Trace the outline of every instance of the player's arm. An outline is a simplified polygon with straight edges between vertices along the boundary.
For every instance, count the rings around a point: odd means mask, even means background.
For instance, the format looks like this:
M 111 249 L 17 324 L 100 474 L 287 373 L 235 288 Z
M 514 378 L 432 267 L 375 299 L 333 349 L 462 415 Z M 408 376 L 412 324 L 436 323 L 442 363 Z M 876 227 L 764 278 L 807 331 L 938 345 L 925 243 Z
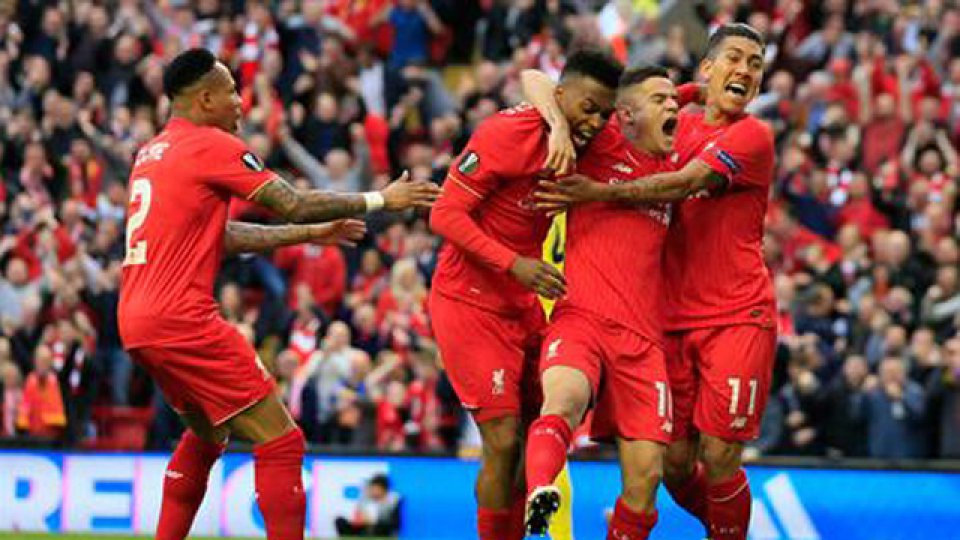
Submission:
M 229 221 L 226 226 L 224 241 L 225 251 L 230 254 L 268 251 L 280 247 L 309 242 L 324 245 L 353 245 L 362 238 L 366 231 L 366 226 L 363 221 L 352 219 L 342 219 L 330 223 L 285 225 L 265 225 L 235 221 Z
M 407 171 L 402 176 L 382 190 L 364 193 L 338 193 L 316 190 L 298 190 L 278 176 L 267 182 L 253 193 L 251 199 L 275 211 L 287 220 L 296 223 L 323 222 L 353 216 L 380 209 L 393 210 L 402 210 L 413 207 L 430 207 L 439 195 L 439 187 L 430 182 L 420 181 L 409 181 Z
M 709 167 L 706 163 L 698 159 L 690 162 L 681 170 L 650 175 L 637 180 L 620 184 L 608 184 L 599 182 L 582 175 L 574 175 L 554 181 L 540 181 L 540 189 L 536 195 L 538 207 L 549 212 L 564 208 L 568 205 L 587 202 L 616 202 L 627 203 L 650 202 L 670 202 L 685 199 L 703 191 L 714 191 L 724 187 L 729 183 L 727 178 Z
M 430 226 L 433 231 L 457 247 L 474 260 L 498 272 L 509 272 L 522 284 L 542 296 L 555 299 L 565 295 L 565 280 L 562 274 L 552 266 L 538 259 L 523 257 L 483 231 L 476 222 L 472 215 L 477 206 L 484 200 L 484 196 L 469 187 L 451 173 L 444 184 L 443 193 L 432 210 L 430 218 Z
M 527 101 L 537 109 L 550 128 L 547 159 L 544 163 L 544 169 L 562 174 L 572 170 L 576 159 L 576 152 L 570 137 L 569 125 L 558 104 L 555 97 L 556 83 L 546 74 L 538 70 L 528 69 L 521 72 L 520 80 L 522 93 Z

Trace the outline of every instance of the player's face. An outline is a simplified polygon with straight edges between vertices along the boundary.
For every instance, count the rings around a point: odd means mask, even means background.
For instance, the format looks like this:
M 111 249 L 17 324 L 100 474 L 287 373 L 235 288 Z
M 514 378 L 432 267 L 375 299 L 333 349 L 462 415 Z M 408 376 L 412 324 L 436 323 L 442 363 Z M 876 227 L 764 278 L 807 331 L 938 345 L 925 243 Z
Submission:
M 758 93 L 763 72 L 763 50 L 759 44 L 747 38 L 736 36 L 732 36 L 724 39 L 714 57 L 705 59 L 701 64 L 700 69 L 701 75 L 707 80 L 707 103 L 717 107 L 725 114 L 741 114 L 750 102 Z
M 633 130 L 642 149 L 653 154 L 665 154 L 672 151 L 675 131 L 677 126 L 679 105 L 677 91 L 673 82 L 664 77 L 651 77 L 624 90 L 629 95 L 623 96 L 623 101 L 627 106 L 622 109 L 623 126 L 628 126 Z
M 570 127 L 572 141 L 577 148 L 585 147 L 603 128 L 614 110 L 615 92 L 589 77 L 577 77 L 560 84 L 557 88 L 556 93 L 557 101 Z
M 241 102 L 232 73 L 219 61 L 210 75 L 210 81 L 206 90 L 203 102 L 212 123 L 223 130 L 233 133 L 239 131 L 239 123 L 242 116 Z

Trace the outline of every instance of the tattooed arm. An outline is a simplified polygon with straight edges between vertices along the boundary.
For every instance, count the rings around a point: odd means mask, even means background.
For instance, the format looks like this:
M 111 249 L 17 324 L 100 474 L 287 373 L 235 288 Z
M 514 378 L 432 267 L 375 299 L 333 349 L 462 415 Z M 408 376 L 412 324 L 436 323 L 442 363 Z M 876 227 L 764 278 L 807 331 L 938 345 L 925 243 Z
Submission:
M 687 164 L 682 170 L 652 175 L 639 180 L 611 186 L 612 188 L 609 200 L 621 202 L 668 202 L 685 199 L 704 191 L 712 191 L 725 187 L 728 182 L 727 178 L 713 170 L 702 161 L 695 159 Z
M 667 202 L 685 199 L 703 191 L 712 191 L 723 187 L 729 182 L 724 176 L 714 171 L 700 160 L 694 160 L 678 171 L 654 174 L 637 180 L 620 184 L 608 184 L 597 182 L 580 174 L 552 181 L 540 181 L 541 189 L 537 193 L 538 207 L 549 212 L 563 209 L 571 204 L 596 201 L 632 203 L 643 202 Z
M 274 226 L 234 221 L 229 221 L 226 226 L 224 241 L 225 251 L 229 254 L 266 251 L 276 248 L 306 242 L 325 244 L 336 244 L 341 243 L 351 245 L 362 237 L 367 229 L 363 221 L 346 219 L 330 223 Z
M 358 215 L 381 208 L 388 210 L 401 210 L 412 207 L 430 207 L 439 194 L 439 187 L 429 181 L 409 181 L 406 171 L 401 177 L 380 191 L 363 194 L 359 193 L 338 193 L 315 190 L 298 190 L 280 177 L 276 177 L 261 187 L 252 197 L 254 201 L 275 211 L 287 220 L 296 223 L 320 222 Z

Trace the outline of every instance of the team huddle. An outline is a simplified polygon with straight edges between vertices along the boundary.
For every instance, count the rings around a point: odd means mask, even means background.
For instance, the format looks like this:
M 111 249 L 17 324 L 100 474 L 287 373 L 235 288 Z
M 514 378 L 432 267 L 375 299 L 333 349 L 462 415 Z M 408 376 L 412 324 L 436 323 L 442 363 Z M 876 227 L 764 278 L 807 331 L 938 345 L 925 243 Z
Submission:
M 609 526 L 607 539 L 646 539 L 657 521 L 656 490 L 662 480 L 677 503 L 698 518 L 712 540 L 746 539 L 751 507 L 749 484 L 739 462 L 743 443 L 757 436 L 769 388 L 776 338 L 773 288 L 761 254 L 763 223 L 775 157 L 771 130 L 744 110 L 757 94 L 763 71 L 764 40 L 750 26 L 736 24 L 721 26 L 711 37 L 700 71 L 704 84 L 675 87 L 664 68 L 624 68 L 606 52 L 582 51 L 569 57 L 558 84 L 536 71 L 525 72 L 521 81 L 529 103 L 503 111 L 482 123 L 448 173 L 442 192 L 432 183 L 401 178 L 380 191 L 350 194 L 297 190 L 269 170 L 237 137 L 240 98 L 229 70 L 207 51 L 195 48 L 176 57 L 163 76 L 172 105 L 172 117 L 163 131 L 140 150 L 132 173 L 119 321 L 121 334 L 132 358 L 150 373 L 188 428 L 168 466 L 156 539 L 185 539 L 204 495 L 209 472 L 231 435 L 253 442 L 257 499 L 270 540 L 303 539 L 305 502 L 300 474 L 305 440 L 274 390 L 274 382 L 245 338 L 220 316 L 211 291 L 224 252 L 259 251 L 302 242 L 349 243 L 365 234 L 363 223 L 349 218 L 371 211 L 433 206 L 430 227 L 446 240 L 433 281 L 428 307 L 444 367 L 460 400 L 479 426 L 484 448 L 476 486 L 478 531 L 481 540 L 514 540 L 548 533 L 551 518 L 564 502 L 553 482 L 564 467 L 573 432 L 589 417 L 590 436 L 618 444 L 623 483 Z M 291 225 L 263 226 L 227 221 L 230 197 L 244 197 L 269 208 Z M 541 261 L 540 252 L 554 214 L 568 212 L 565 272 Z M 548 323 L 538 296 L 558 301 Z M 703 105 L 696 113 L 681 109 L 690 101 Z
M 763 70 L 764 40 L 750 26 L 724 25 L 713 34 L 699 72 L 705 84 L 674 87 L 665 69 L 650 66 L 624 70 L 609 55 L 585 50 L 570 57 L 557 85 L 540 72 L 525 72 L 521 81 L 529 103 L 504 111 L 482 124 L 452 167 L 431 218 L 431 227 L 446 240 L 433 283 L 430 310 L 443 364 L 464 406 L 473 413 L 483 440 L 483 461 L 476 485 L 478 532 L 482 540 L 515 539 L 548 533 L 551 517 L 563 503 L 554 482 L 564 466 L 573 433 L 593 409 L 589 429 L 592 438 L 617 442 L 624 484 L 609 524 L 607 539 L 646 539 L 657 521 L 656 490 L 662 479 L 675 501 L 701 521 L 712 540 L 746 539 L 752 499 L 740 459 L 743 443 L 757 436 L 770 382 L 776 342 L 774 291 L 761 254 L 763 223 L 774 166 L 774 147 L 771 129 L 744 111 L 758 92 Z M 565 273 L 538 260 L 552 214 L 567 210 Z M 549 323 L 545 322 L 536 296 L 558 300 Z M 699 113 L 679 110 L 693 100 L 703 105 Z

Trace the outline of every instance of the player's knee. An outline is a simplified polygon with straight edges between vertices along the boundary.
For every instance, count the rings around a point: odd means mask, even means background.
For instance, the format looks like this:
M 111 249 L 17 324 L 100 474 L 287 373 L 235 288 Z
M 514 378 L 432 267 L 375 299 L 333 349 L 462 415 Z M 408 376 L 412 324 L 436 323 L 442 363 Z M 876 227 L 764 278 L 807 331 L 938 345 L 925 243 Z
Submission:
M 632 474 L 629 478 L 625 478 L 621 496 L 629 505 L 635 508 L 641 508 L 645 510 L 653 507 L 655 502 L 656 490 L 662 479 L 662 474 L 660 470 L 654 467 L 650 467 Z
M 715 437 L 704 436 L 701 445 L 701 453 L 709 476 L 715 479 L 726 478 L 733 475 L 741 466 L 743 443 L 726 441 Z
M 670 445 L 664 456 L 664 468 L 663 475 L 666 482 L 681 482 L 690 476 L 694 470 L 696 459 L 695 446 L 690 444 Z
M 520 444 L 520 439 L 516 422 L 502 422 L 485 430 L 483 440 L 485 450 L 491 457 L 503 460 L 511 459 L 519 454 Z

